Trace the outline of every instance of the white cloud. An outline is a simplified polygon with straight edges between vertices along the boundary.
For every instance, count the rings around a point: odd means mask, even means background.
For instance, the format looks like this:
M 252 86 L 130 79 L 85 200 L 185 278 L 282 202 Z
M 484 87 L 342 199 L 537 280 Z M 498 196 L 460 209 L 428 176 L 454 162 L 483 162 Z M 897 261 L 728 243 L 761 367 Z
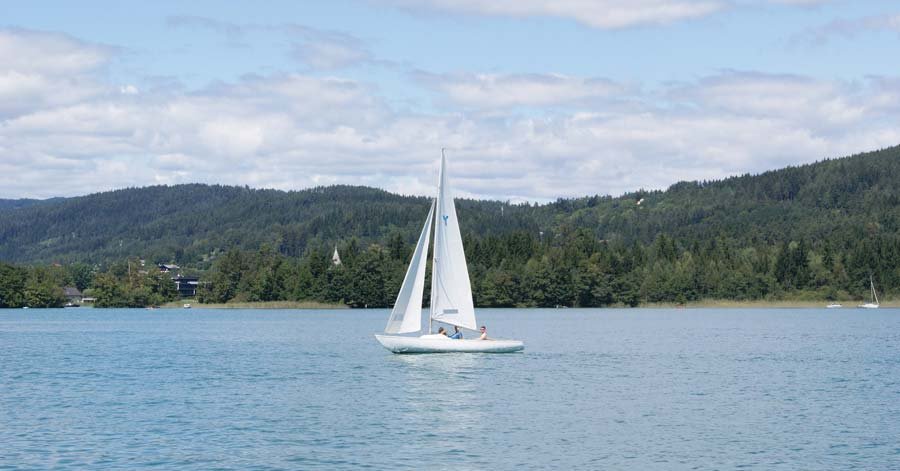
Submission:
M 177 29 L 202 29 L 209 30 L 222 35 L 232 41 L 236 41 L 245 34 L 245 28 L 239 25 L 234 24 L 205 17 L 192 15 L 175 15 L 166 18 L 166 22 L 169 27 Z
M 854 38 L 862 34 L 884 32 L 900 34 L 900 14 L 885 14 L 852 19 L 837 19 L 823 26 L 805 31 L 794 38 L 794 42 L 814 44 L 823 44 L 835 37 L 841 37 L 847 39 Z
M 429 193 L 434 186 L 435 164 L 441 147 L 447 147 L 455 187 L 460 195 L 519 200 L 624 192 L 642 188 L 663 188 L 681 179 L 708 179 L 781 167 L 893 145 L 900 143 L 900 78 L 884 77 L 848 82 L 815 80 L 808 77 L 733 71 L 648 91 L 600 79 L 553 75 L 423 74 L 431 92 L 447 104 L 440 112 L 400 112 L 383 101 L 374 87 L 355 80 L 294 74 L 248 76 L 236 81 L 213 84 L 198 91 L 141 89 L 138 93 L 123 93 L 122 84 L 105 84 L 101 61 L 81 69 L 66 99 L 58 100 L 53 87 L 34 87 L 34 99 L 20 102 L 16 113 L 0 116 L 0 197 L 40 197 L 81 194 L 113 188 L 161 183 L 205 182 L 291 189 L 334 183 L 371 185 L 406 194 Z M 70 72 L 39 72 L 47 83 L 63 82 Z M 27 75 L 31 70 L 6 67 L 9 74 Z
M 78 74 L 99 67 L 107 61 L 112 52 L 112 48 L 86 43 L 66 35 L 15 29 L 0 30 L 0 70 L 8 71 L 12 70 L 24 73 Z
M 538 74 L 499 75 L 495 74 L 476 74 L 441 76 L 432 74 L 420 73 L 416 75 L 422 83 L 445 94 L 452 102 L 469 108 L 501 108 L 519 106 L 530 106 L 534 107 L 573 104 L 583 105 L 596 100 L 610 98 L 625 91 L 623 87 L 605 79 L 571 77 L 560 75 Z
M 334 31 L 328 31 L 295 24 L 285 24 L 274 28 L 284 31 L 295 39 L 291 55 L 295 59 L 315 70 L 332 70 L 372 62 L 373 56 L 361 39 L 351 35 Z
M 0 30 L 0 118 L 16 115 L 30 109 L 75 103 L 104 92 L 89 75 L 103 65 L 113 53 L 111 48 L 98 45 L 88 44 L 62 34 L 43 33 L 25 30 Z
M 704 79 L 695 84 L 689 84 L 683 88 L 677 87 L 670 92 L 670 98 L 675 101 L 687 101 L 708 111 L 716 111 L 733 115 L 784 120 L 802 123 L 814 130 L 840 127 L 856 123 L 870 112 L 872 90 L 834 81 L 818 81 L 806 77 L 791 75 L 777 75 L 729 71 L 722 74 Z
M 834 0 L 769 0 L 770 3 L 779 4 L 793 5 L 808 6 L 820 5 L 832 2 Z
M 548 17 L 572 20 L 593 28 L 604 29 L 617 29 L 647 25 L 662 25 L 704 17 L 741 5 L 753 7 L 768 4 L 810 7 L 829 3 L 834 0 L 369 0 L 379 3 L 391 5 L 415 11 L 435 11 L 477 15 L 519 18 L 536 17 Z
M 469 0 L 379 0 L 382 2 L 406 8 L 419 10 L 426 9 L 483 15 L 517 17 L 553 17 L 573 20 L 591 27 L 606 29 L 612 29 L 651 24 L 665 24 L 709 15 L 726 7 L 728 2 L 716 0 Z
M 334 70 L 366 63 L 373 61 L 373 56 L 361 39 L 342 32 L 319 29 L 293 23 L 273 24 L 236 24 L 199 16 L 172 16 L 166 19 L 169 26 L 178 29 L 198 29 L 211 31 L 224 37 L 231 46 L 245 47 L 247 38 L 250 34 L 265 33 L 275 33 L 289 37 L 292 44 L 287 55 L 314 70 Z
M 324 70 L 338 69 L 354 65 L 371 60 L 371 55 L 366 51 L 346 43 L 323 40 L 301 42 L 294 46 L 293 57 L 299 61 L 308 65 L 313 69 Z

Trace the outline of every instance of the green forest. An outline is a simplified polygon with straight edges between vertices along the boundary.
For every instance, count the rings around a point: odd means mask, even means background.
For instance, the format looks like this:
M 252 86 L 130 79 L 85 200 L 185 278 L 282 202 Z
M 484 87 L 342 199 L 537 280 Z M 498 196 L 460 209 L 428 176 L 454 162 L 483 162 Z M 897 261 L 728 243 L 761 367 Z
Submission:
M 476 305 L 481 307 L 638 305 L 659 302 L 682 303 L 706 299 L 747 300 L 808 300 L 867 298 L 870 275 L 882 296 L 897 297 L 900 278 L 900 146 L 868 153 L 718 181 L 677 183 L 664 191 L 639 191 L 617 197 L 599 196 L 565 199 L 543 204 L 512 204 L 500 201 L 456 200 Z M 292 192 L 194 184 L 126 189 L 73 198 L 0 201 L 0 307 L 57 305 L 62 285 L 87 289 L 101 306 L 139 306 L 159 304 L 178 297 L 165 274 L 135 268 L 139 262 L 179 264 L 184 274 L 200 276 L 199 302 L 311 300 L 361 307 L 391 306 L 430 204 L 428 198 L 397 195 L 367 187 L 333 186 Z M 343 262 L 338 266 L 330 261 L 336 246 Z

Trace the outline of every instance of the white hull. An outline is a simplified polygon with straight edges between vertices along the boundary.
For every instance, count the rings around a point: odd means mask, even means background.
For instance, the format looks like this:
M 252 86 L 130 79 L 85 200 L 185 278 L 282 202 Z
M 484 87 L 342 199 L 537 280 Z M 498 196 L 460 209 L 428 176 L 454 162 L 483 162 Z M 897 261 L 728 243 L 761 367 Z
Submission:
M 453 353 L 458 352 L 481 353 L 510 353 L 524 350 L 524 342 L 516 340 L 489 340 L 463 339 L 459 340 L 446 338 L 438 338 L 434 336 L 412 337 L 385 335 L 375 335 L 376 339 L 387 349 L 394 353 Z
M 844 307 L 840 304 L 830 304 L 826 306 L 826 308 L 831 309 L 841 308 Z
M 880 308 L 877 293 L 875 289 L 872 275 L 870 273 L 870 285 L 872 298 L 872 302 L 865 303 L 857 306 L 857 308 L 868 309 L 876 309 Z

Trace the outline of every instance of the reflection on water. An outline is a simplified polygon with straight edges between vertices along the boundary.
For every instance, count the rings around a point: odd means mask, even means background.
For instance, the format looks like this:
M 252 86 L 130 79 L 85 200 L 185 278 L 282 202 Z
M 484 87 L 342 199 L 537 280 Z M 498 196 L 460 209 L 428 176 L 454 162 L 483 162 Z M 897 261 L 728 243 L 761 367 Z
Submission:
M 432 440 L 436 438 L 452 447 L 441 451 L 451 455 L 460 455 L 473 458 L 478 457 L 477 449 L 470 449 L 461 437 L 476 437 L 484 433 L 484 418 L 480 408 L 477 393 L 479 386 L 475 370 L 481 367 L 485 355 L 475 354 L 431 354 L 427 355 L 391 355 L 390 361 L 397 376 L 397 397 L 400 404 L 401 420 L 413 430 L 422 431 L 423 435 Z M 416 444 L 415 450 L 421 449 Z

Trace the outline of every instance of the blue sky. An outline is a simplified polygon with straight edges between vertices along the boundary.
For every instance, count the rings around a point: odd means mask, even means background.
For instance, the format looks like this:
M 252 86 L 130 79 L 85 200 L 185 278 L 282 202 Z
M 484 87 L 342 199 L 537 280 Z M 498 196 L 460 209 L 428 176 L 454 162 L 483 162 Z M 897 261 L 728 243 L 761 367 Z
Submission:
M 800 0 L 496 0 L 340 0 L 329 2 L 269 1 L 255 6 L 245 2 L 8 2 L 0 25 L 0 198 L 66 196 L 129 186 L 201 182 L 293 189 L 336 183 L 375 185 L 399 193 L 430 194 L 440 147 L 447 147 L 458 195 L 527 201 L 665 187 L 679 180 L 722 178 L 900 144 L 900 81 L 895 59 L 900 51 L 900 5 L 885 1 Z

